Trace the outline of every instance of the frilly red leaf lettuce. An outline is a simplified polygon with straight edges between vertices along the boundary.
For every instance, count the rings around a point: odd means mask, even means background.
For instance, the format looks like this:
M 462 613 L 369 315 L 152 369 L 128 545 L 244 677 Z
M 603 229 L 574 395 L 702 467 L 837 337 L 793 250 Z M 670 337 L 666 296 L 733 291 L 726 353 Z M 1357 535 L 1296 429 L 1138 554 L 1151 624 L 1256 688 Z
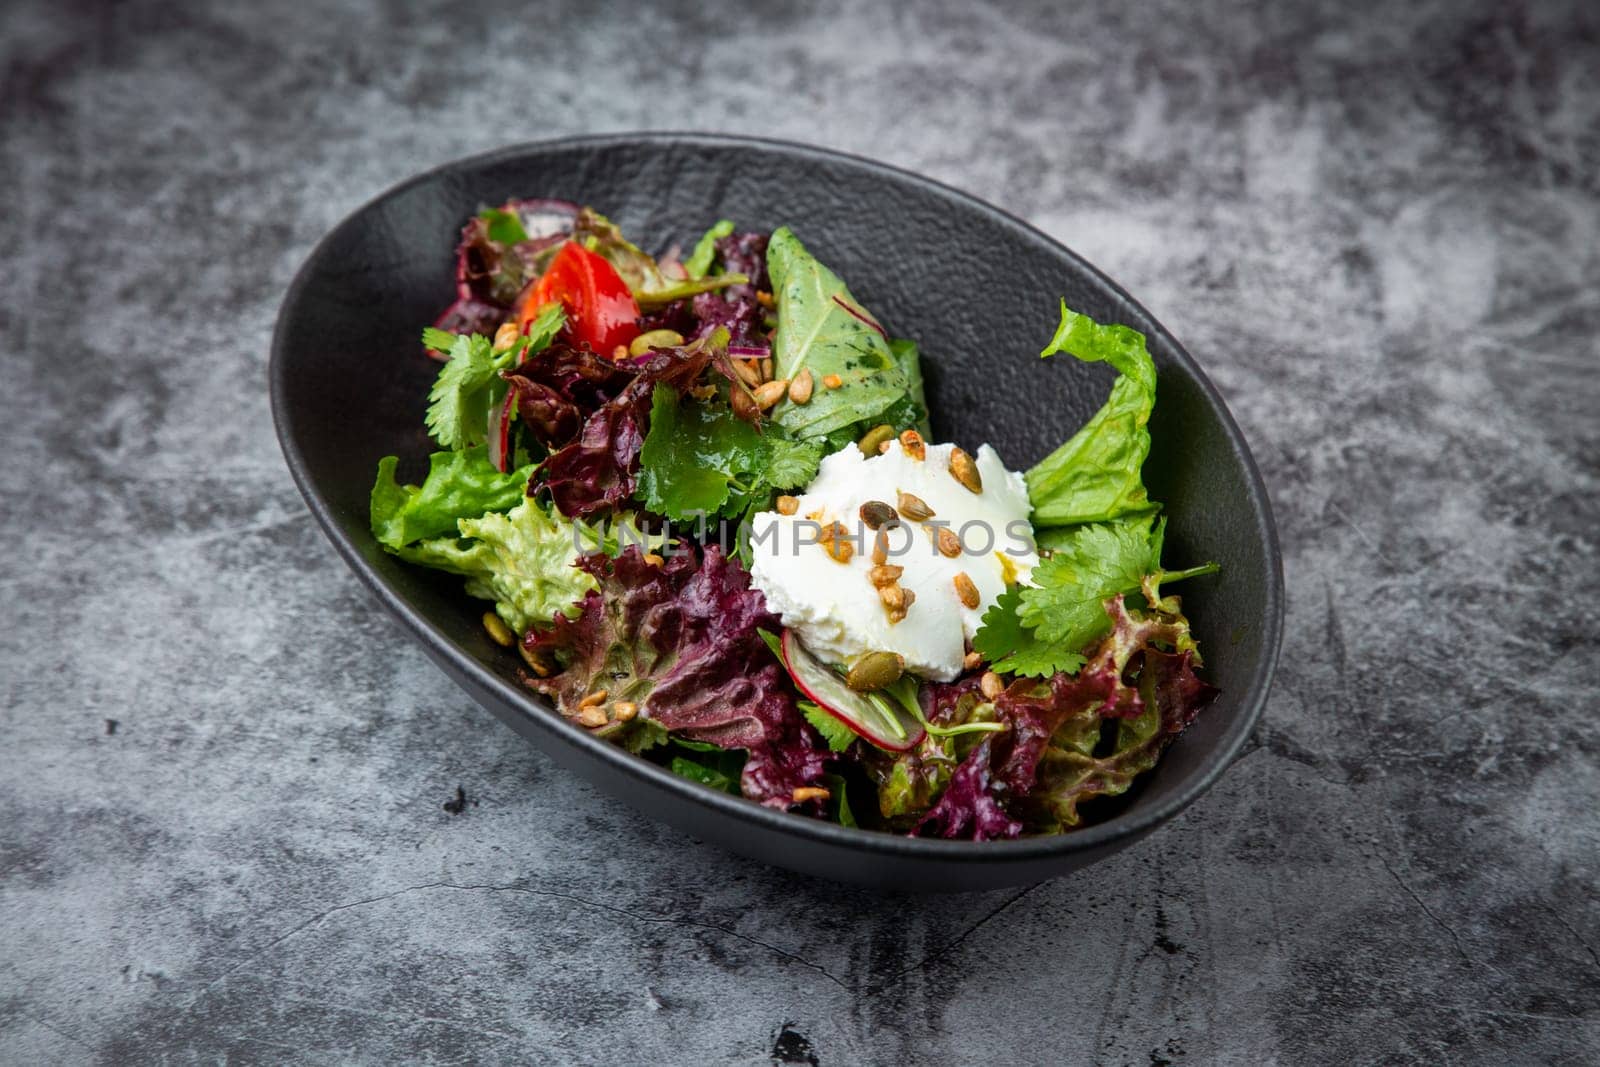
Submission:
M 517 413 L 536 438 L 548 448 L 559 448 L 572 441 L 588 416 L 622 392 L 633 376 L 632 369 L 585 349 L 556 343 L 503 375 L 516 398 Z
M 757 290 L 770 291 L 771 285 L 766 266 L 767 234 L 743 231 L 715 241 L 717 257 L 725 273 L 742 274 L 750 279 L 747 283 L 729 286 L 718 292 L 701 293 L 691 300 L 692 309 L 700 324 L 696 336 L 707 336 L 719 326 L 726 328 L 734 345 L 765 341 L 766 331 L 763 324 L 765 310 L 756 298 Z
M 567 517 L 586 516 L 620 506 L 634 495 L 637 473 L 655 386 L 661 382 L 683 392 L 702 374 L 712 358 L 711 345 L 703 344 L 657 352 L 634 365 L 634 377 L 620 392 L 586 416 L 575 438 L 550 455 L 535 473 L 529 491 L 547 490 L 559 511 Z M 545 394 L 533 401 L 536 410 L 550 398 Z M 549 415 L 552 420 L 565 418 L 563 411 Z
M 600 588 L 585 599 L 576 618 L 555 617 L 549 629 L 529 631 L 524 646 L 535 658 L 556 658 L 564 664 L 562 671 L 530 682 L 534 688 L 555 698 L 562 713 L 573 719 L 584 696 L 605 688 L 607 704 L 623 700 L 637 705 L 638 718 L 595 728 L 602 736 L 621 735 L 654 725 L 678 737 L 750 752 L 741 774 L 742 794 L 769 806 L 788 809 L 795 789 L 819 782 L 828 752 L 798 710 L 786 675 L 756 631 L 781 625 L 766 609 L 764 597 L 750 587 L 748 572 L 713 544 L 700 553 L 686 552 L 654 565 L 633 545 L 614 558 L 597 554 L 581 558 L 577 564 L 596 578 Z

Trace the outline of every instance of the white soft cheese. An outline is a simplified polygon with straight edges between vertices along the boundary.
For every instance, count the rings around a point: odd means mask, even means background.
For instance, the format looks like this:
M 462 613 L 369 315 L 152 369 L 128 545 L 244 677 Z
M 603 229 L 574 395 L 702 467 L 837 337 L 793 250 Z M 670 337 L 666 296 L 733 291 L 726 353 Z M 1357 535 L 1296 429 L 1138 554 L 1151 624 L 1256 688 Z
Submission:
M 982 482 L 982 494 L 973 494 L 948 472 L 952 445 L 926 445 L 925 459 L 912 459 L 896 439 L 887 452 L 867 459 L 853 444 L 825 458 L 793 515 L 763 512 L 752 519 L 752 580 L 773 612 L 823 659 L 846 665 L 865 652 L 881 650 L 901 653 L 910 672 L 944 682 L 960 674 L 967 644 L 980 625 L 981 615 L 1004 591 L 1008 566 L 1015 580 L 1026 580 L 1037 560 L 1032 543 L 1029 500 L 1022 476 L 1007 470 L 991 446 L 981 446 L 975 458 Z M 935 514 L 923 523 L 906 521 L 889 532 L 890 563 L 905 568 L 899 584 L 916 595 L 903 620 L 893 624 L 869 578 L 874 532 L 860 520 L 860 507 L 871 500 L 896 505 L 900 491 L 919 497 Z M 854 538 L 852 558 L 841 564 L 816 542 L 818 530 L 838 520 Z M 941 522 L 962 538 L 962 554 L 950 559 L 938 552 L 936 530 Z M 980 594 L 977 608 L 961 604 L 954 582 L 964 572 Z

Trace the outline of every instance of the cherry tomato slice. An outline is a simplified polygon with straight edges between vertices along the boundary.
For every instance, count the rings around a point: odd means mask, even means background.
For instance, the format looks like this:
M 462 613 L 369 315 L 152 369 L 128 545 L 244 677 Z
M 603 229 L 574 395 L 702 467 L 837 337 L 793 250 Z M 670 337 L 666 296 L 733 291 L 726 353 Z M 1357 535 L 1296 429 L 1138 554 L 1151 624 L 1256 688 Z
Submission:
M 519 327 L 524 330 L 545 306 L 559 302 L 566 309 L 567 321 L 564 332 L 573 344 L 585 344 L 601 355 L 611 356 L 618 346 L 627 346 L 638 334 L 639 308 L 625 282 L 603 257 L 569 240 L 559 250 L 542 276 L 522 292 L 515 310 Z

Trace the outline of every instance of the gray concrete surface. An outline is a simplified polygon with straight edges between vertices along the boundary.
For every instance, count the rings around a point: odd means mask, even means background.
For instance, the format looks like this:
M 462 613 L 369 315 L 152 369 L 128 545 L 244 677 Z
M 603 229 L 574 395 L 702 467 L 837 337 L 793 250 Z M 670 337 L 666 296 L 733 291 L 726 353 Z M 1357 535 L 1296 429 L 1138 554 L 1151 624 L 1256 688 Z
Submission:
M 0 492 L 0 1060 L 14 1064 L 276 1062 L 1108 1063 L 1594 1062 L 1600 1055 L 1600 737 L 1595 626 L 1600 301 L 1600 25 L 1593 5 L 1479 2 L 1400 5 L 1043 4 L 985 9 L 948 0 L 926 5 L 823 5 L 785 14 L 693 3 L 506 8 L 436 4 L 7 4 L 0 13 L 0 334 L 5 344 Z M 1027 217 L 1108 269 L 1184 339 L 1227 395 L 1267 473 L 1284 540 L 1291 605 L 1283 667 L 1260 734 L 1219 787 L 1156 837 L 1086 874 L 1018 893 L 892 900 L 755 867 L 681 837 L 573 782 L 462 696 L 378 612 L 317 532 L 288 479 L 271 432 L 263 377 L 269 327 L 291 273 L 325 229 L 380 189 L 420 169 L 505 142 L 584 131 L 691 127 L 778 135 L 870 154 L 944 179 Z M 459 816 L 442 809 L 459 784 L 471 799 Z

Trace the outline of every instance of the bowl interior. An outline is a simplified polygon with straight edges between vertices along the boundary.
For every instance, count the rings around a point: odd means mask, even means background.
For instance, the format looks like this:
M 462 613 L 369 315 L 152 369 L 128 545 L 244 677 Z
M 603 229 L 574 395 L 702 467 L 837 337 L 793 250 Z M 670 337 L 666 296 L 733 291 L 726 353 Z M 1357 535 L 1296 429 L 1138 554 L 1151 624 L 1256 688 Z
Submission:
M 422 638 L 447 645 L 432 652 L 514 685 L 517 661 L 486 640 L 478 620 L 484 606 L 463 595 L 458 579 L 403 565 L 372 542 L 367 525 L 368 496 L 379 457 L 399 454 L 402 477 L 420 478 L 431 444 L 421 426 L 426 393 L 437 366 L 420 355 L 417 337 L 453 296 L 452 250 L 464 220 L 481 207 L 516 196 L 552 196 L 588 203 L 612 217 L 647 251 L 691 243 L 718 217 L 755 230 L 788 224 L 896 334 L 921 344 L 936 440 L 993 444 L 1012 468 L 1025 469 L 1074 432 L 1103 401 L 1113 374 L 1104 367 L 1036 356 L 1055 326 L 1058 298 L 1098 319 L 1125 323 L 1147 334 L 1160 375 L 1146 482 L 1169 514 L 1168 561 L 1178 566 L 1215 558 L 1223 573 L 1180 588 L 1220 697 L 1174 745 L 1113 817 L 1094 829 L 1029 846 L 1062 852 L 1144 829 L 1192 799 L 1240 744 L 1259 709 L 1276 650 L 1281 614 L 1277 553 L 1264 492 L 1242 439 L 1215 392 L 1185 352 L 1146 312 L 1086 263 L 1017 220 L 942 186 L 864 161 L 797 146 L 708 137 L 645 136 L 536 144 L 454 164 L 387 192 L 339 226 L 314 252 L 282 308 L 273 364 L 274 412 L 295 474 L 334 541 L 365 579 L 428 624 Z M 531 692 L 521 699 L 521 715 L 549 715 Z M 896 848 L 948 850 L 952 842 L 904 842 Z M 866 842 L 887 835 L 822 827 Z

